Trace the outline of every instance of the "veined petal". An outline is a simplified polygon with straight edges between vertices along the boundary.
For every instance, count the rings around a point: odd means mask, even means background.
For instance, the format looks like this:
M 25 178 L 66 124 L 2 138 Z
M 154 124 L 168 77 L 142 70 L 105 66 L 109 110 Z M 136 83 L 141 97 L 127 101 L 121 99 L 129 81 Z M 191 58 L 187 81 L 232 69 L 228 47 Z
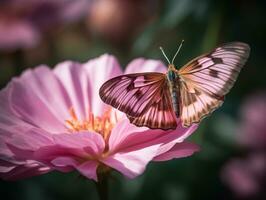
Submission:
M 79 171 L 82 175 L 90 179 L 97 181 L 97 175 L 96 171 L 98 166 L 98 163 L 95 161 L 87 161 L 81 164 L 76 160 L 74 158 L 68 157 L 58 157 L 51 161 L 51 162 L 57 170 L 64 172 L 68 172 L 73 170 L 75 169 Z
M 68 172 L 73 170 L 79 163 L 77 160 L 72 157 L 63 156 L 59 156 L 59 157 L 54 158 L 56 159 L 51 160 L 51 165 L 52 163 L 53 167 L 60 171 L 64 172 Z
M 24 151 L 35 151 L 41 147 L 46 146 L 52 145 L 53 144 L 52 135 L 42 130 L 34 128 L 33 128 L 28 131 L 24 133 L 11 138 L 9 140 L 5 141 L 7 145 L 10 145 L 15 147 Z
M 39 127 L 50 132 L 54 132 L 56 133 L 65 130 L 65 119 L 69 118 L 69 114 L 68 110 L 71 105 L 68 97 L 63 87 L 56 77 L 50 69 L 44 66 L 40 66 L 33 70 L 28 70 L 19 78 L 14 79 L 11 83 L 10 90 L 10 98 L 12 109 L 16 113 L 17 117 L 31 124 L 36 127 Z
M 92 96 L 91 101 L 91 106 L 93 114 L 97 116 L 103 115 L 104 110 L 105 112 L 108 106 L 103 103 L 99 96 L 99 90 L 102 84 L 106 81 L 113 77 L 121 75 L 122 73 L 120 65 L 115 57 L 107 54 L 105 54 L 99 57 L 100 58 L 93 59 L 83 65 L 84 69 L 85 70 L 88 77 L 89 83 L 91 86 L 91 91 L 90 91 Z
M 145 169 L 147 164 L 155 157 L 159 147 L 159 145 L 155 145 L 153 146 L 149 146 L 145 148 L 139 149 L 134 151 L 134 150 L 126 152 L 119 152 L 106 158 L 102 160 L 101 161 L 108 166 L 115 169 L 123 174 L 129 178 L 134 178 L 139 175 L 142 174 Z
M 80 159 L 91 158 L 101 154 L 103 152 L 105 144 L 102 137 L 99 134 L 87 132 L 73 134 L 69 134 L 65 133 L 61 134 L 51 135 L 43 133 L 41 134 L 36 130 L 32 130 L 27 133 L 20 136 L 15 137 L 7 142 L 9 148 L 16 157 L 22 159 L 27 159 L 36 160 L 48 164 L 57 157 L 63 156 L 67 156 L 71 157 L 74 156 Z
M 10 102 L 11 84 L 10 84 L 0 92 L 0 111 L 1 109 L 0 116 L 0 129 L 1 135 L 0 133 L 0 138 L 9 137 L 14 133 L 18 134 L 24 130 L 29 129 L 27 128 L 32 128 L 32 125 L 24 121 L 16 116 L 11 107 Z
M 100 154 L 103 152 L 105 145 L 105 143 L 101 135 L 97 133 L 85 131 L 83 132 L 81 132 L 73 134 L 67 134 L 69 133 L 56 135 L 53 136 L 54 142 L 56 144 L 63 147 L 72 148 L 84 149 L 86 152 L 86 150 L 90 150 L 89 154 L 90 153 L 96 154 Z
M 137 127 L 134 125 L 130 123 L 128 119 L 123 119 L 125 120 L 120 121 L 113 129 L 109 139 L 109 150 L 110 152 L 115 151 L 122 142 L 130 135 L 135 133 L 147 131 L 149 129 L 145 127 Z
M 169 134 L 170 137 L 166 139 L 167 141 L 164 142 L 160 147 L 158 151 L 158 155 L 160 155 L 166 152 L 172 148 L 175 144 L 179 144 L 181 143 L 187 138 L 197 129 L 198 125 L 193 124 L 192 126 L 188 128 L 184 128 L 181 124 L 180 122 L 175 131 L 177 133 L 183 133 L 179 136 L 181 137 L 176 137 L 177 135 L 170 133 L 172 134 Z
M 13 181 L 22 179 L 30 177 L 47 173 L 51 171 L 52 171 L 52 169 L 46 166 L 43 166 L 42 164 L 35 161 L 25 161 L 24 164 L 20 164 L 14 165 L 16 164 L 11 165 L 8 169 L 7 166 L 5 169 L 8 171 L 4 171 L 2 165 L 3 167 L 3 162 L 1 159 L 0 163 L 1 167 L 0 172 L 0 177 L 5 180 Z
M 96 173 L 97 171 L 98 163 L 94 161 L 87 161 L 78 166 L 77 167 L 76 169 L 84 176 L 90 179 L 92 179 L 96 181 L 98 181 L 97 177 L 97 173 Z
M 70 104 L 68 110 L 71 106 L 74 109 L 76 114 L 79 119 L 86 119 L 87 115 L 90 110 L 90 105 L 92 97 L 92 85 L 90 85 L 88 77 L 85 70 L 82 66 L 81 64 L 69 61 L 67 61 L 57 65 L 54 70 L 55 75 L 56 75 L 64 87 L 67 92 L 68 96 L 70 100 Z M 69 115 L 68 118 L 64 118 L 66 119 L 70 119 Z
M 139 149 L 158 144 L 161 144 L 158 150 L 157 155 L 159 155 L 167 151 L 173 147 L 176 143 L 180 143 L 184 141 L 188 136 L 194 132 L 197 126 L 193 126 L 189 128 L 183 128 L 180 122 L 175 130 L 170 130 L 166 131 L 160 130 L 150 130 L 144 127 L 137 127 L 131 124 L 124 120 L 117 125 L 114 129 L 109 141 L 110 151 L 122 151 L 126 149 L 135 149 L 133 150 Z

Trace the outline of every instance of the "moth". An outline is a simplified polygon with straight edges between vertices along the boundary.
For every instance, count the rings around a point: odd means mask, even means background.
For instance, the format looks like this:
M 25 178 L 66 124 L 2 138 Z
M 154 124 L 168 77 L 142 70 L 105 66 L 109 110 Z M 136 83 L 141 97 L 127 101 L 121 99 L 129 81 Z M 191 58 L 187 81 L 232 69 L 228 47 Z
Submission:
M 173 63 L 176 56 L 181 48 L 182 42 L 170 63 L 162 48 L 160 48 L 163 54 L 169 63 L 167 73 L 162 73 L 154 72 L 127 74 L 115 77 L 109 80 L 102 85 L 99 92 L 100 97 L 104 102 L 125 113 L 130 121 L 137 126 L 145 126 L 154 129 L 161 129 L 165 130 L 172 129 L 176 129 L 177 125 L 177 118 L 181 119 L 183 127 L 189 127 L 194 123 L 198 123 L 216 109 L 222 105 L 225 96 L 233 86 L 238 76 L 241 69 L 248 59 L 250 50 L 249 45 L 241 42 L 231 42 L 218 47 L 212 51 L 202 55 L 190 61 L 178 70 Z

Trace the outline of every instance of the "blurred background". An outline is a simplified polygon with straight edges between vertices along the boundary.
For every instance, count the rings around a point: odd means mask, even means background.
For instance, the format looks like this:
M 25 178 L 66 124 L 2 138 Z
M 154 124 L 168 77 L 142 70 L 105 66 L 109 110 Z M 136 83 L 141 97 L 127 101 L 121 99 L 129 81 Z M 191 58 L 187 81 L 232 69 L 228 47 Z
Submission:
M 206 120 L 204 120 L 197 131 L 190 139 L 201 145 L 202 150 L 194 156 L 160 163 L 151 163 L 143 175 L 133 180 L 127 180 L 116 172 L 110 183 L 111 199 L 158 199 L 171 200 L 222 199 L 226 200 L 235 199 L 266 199 L 265 189 L 266 183 L 266 78 L 265 56 L 266 16 L 265 12 L 266 2 L 257 0 L 227 0 L 221 1 L 199 0 L 59 0 L 19 0 L 0 0 L 0 88 L 5 87 L 12 77 L 19 75 L 23 70 L 42 64 L 46 64 L 52 67 L 63 60 L 74 60 L 82 62 L 105 53 L 114 54 L 119 60 L 122 67 L 136 57 L 142 57 L 165 60 L 157 47 L 163 46 L 171 59 L 182 39 L 186 40 L 176 60 L 176 65 L 181 66 L 193 58 L 223 43 L 233 41 L 240 41 L 248 43 L 251 47 L 251 54 L 235 85 L 226 98 L 225 104 Z M 0 192 L 3 199 L 49 200 L 62 199 L 77 199 L 81 200 L 98 199 L 94 183 L 79 177 L 78 173 L 70 173 L 66 174 L 54 172 L 44 175 L 15 182 L 0 181 Z

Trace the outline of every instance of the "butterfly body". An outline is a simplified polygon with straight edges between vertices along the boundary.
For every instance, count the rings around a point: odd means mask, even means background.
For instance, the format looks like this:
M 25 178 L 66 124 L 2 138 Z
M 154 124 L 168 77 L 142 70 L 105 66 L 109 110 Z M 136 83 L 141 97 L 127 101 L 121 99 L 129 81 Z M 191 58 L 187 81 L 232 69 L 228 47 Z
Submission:
M 180 96 L 179 79 L 180 79 L 178 74 L 178 70 L 176 70 L 174 65 L 170 64 L 168 67 L 168 70 L 166 74 L 167 78 L 168 86 L 171 97 L 172 104 L 176 117 L 179 117 L 179 108 Z
M 232 42 L 223 45 L 206 54 L 200 56 L 189 62 L 178 70 L 177 70 L 173 64 L 169 64 L 168 69 L 166 73 L 150 72 L 130 74 L 123 75 L 110 79 L 101 86 L 99 94 L 102 100 L 106 103 L 125 113 L 130 121 L 137 126 L 146 126 L 152 129 L 160 129 L 167 130 L 176 128 L 179 121 L 177 118 L 180 118 L 183 126 L 188 127 L 194 123 L 198 123 L 204 118 L 209 115 L 215 110 L 222 105 L 225 95 L 230 91 L 236 80 L 249 55 L 250 49 L 247 44 L 240 42 Z

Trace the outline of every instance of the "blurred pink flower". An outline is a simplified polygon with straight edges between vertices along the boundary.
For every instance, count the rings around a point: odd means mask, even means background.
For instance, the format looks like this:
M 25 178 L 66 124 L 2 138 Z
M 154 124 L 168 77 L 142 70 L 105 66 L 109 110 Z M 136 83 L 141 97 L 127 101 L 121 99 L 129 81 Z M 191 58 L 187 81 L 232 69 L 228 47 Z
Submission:
M 19 0 L 10 0 L 6 1 L 0 2 L 0 50 L 14 50 L 22 48 L 30 48 L 35 46 L 39 43 L 44 31 L 46 32 L 52 30 L 56 29 L 58 25 L 66 24 L 70 22 L 74 21 L 86 16 L 91 0 L 77 0 L 73 1 L 67 0 L 24 0 L 23 3 Z
M 8 22 L 3 19 L 0 18 L 0 50 L 10 50 L 24 48 L 29 48 L 35 46 L 38 42 L 40 38 L 39 32 L 30 24 L 29 23 L 22 20 L 10 21 Z
M 237 144 L 246 150 L 247 154 L 241 158 L 234 158 L 226 164 L 222 171 L 222 179 L 232 190 L 239 198 L 249 198 L 253 199 L 260 198 L 265 195 L 264 188 L 266 181 L 266 125 L 265 121 L 266 109 L 266 93 L 261 92 L 252 95 L 247 98 L 241 107 L 241 120 L 239 126 L 237 141 Z
M 241 108 L 241 118 L 240 127 L 238 135 L 238 142 L 244 146 L 249 148 L 256 149 L 266 149 L 266 125 L 265 121 L 266 111 L 266 92 L 261 92 L 252 95 L 245 101 Z
M 65 172 L 76 170 L 86 177 L 97 181 L 97 174 L 107 170 L 115 169 L 129 178 L 133 178 L 143 173 L 147 164 L 151 161 L 163 161 L 188 156 L 199 150 L 197 145 L 183 141 L 198 127 L 183 128 L 180 124 L 175 131 L 150 130 L 145 127 L 137 127 L 131 124 L 123 114 L 102 103 L 98 94 L 99 88 L 103 82 L 112 77 L 122 74 L 119 64 L 113 56 L 105 55 L 82 64 L 68 61 L 58 64 L 53 71 L 45 66 L 40 66 L 32 70 L 27 70 L 19 78 L 15 78 L 0 93 L 0 177 L 7 180 L 14 180 L 44 173 L 54 170 Z M 152 60 L 136 59 L 129 64 L 125 72 L 160 71 L 166 71 L 165 67 L 161 62 Z
M 223 170 L 222 174 L 222 178 L 224 182 L 228 184 L 228 185 L 234 192 L 239 198 L 250 198 L 254 199 L 264 193 L 264 188 L 263 184 L 265 184 L 266 164 L 266 159 L 265 154 L 261 153 L 254 152 L 245 158 L 235 158 L 228 162 Z

